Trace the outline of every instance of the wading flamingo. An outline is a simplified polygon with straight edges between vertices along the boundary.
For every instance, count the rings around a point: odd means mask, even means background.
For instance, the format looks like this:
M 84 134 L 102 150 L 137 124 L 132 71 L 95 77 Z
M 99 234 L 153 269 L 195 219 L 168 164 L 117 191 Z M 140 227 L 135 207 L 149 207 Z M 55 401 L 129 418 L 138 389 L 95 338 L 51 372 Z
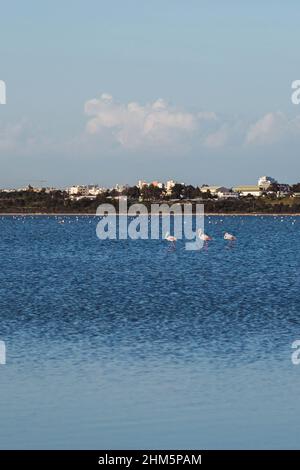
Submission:
M 199 229 L 198 231 L 198 235 L 200 239 L 206 242 L 213 240 L 211 239 L 213 238 L 206 234 L 205 234 L 202 229 Z
M 165 241 L 166 239 L 169 243 L 170 242 L 172 247 L 175 248 L 177 239 L 176 237 L 171 235 L 167 232 L 165 236 Z
M 200 240 L 204 241 L 204 248 L 207 249 L 208 247 L 208 242 L 212 240 L 212 239 L 213 238 L 208 235 L 204 233 L 202 229 L 199 229 L 198 232 L 198 236 Z
M 224 236 L 224 240 L 235 241 L 236 239 L 236 237 L 234 235 L 227 232 L 225 232 Z

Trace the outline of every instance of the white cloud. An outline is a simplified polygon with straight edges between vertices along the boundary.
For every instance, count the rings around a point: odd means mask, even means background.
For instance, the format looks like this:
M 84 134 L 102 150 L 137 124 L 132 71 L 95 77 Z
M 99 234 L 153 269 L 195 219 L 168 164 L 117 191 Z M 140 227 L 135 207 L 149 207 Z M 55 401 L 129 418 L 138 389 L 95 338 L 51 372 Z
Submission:
M 152 145 L 169 143 L 180 134 L 189 134 L 197 128 L 198 115 L 192 113 L 179 110 L 171 106 L 161 98 L 151 103 L 142 106 L 136 102 L 131 102 L 124 104 L 114 102 L 112 96 L 107 94 L 102 94 L 100 99 L 94 99 L 90 100 L 85 103 L 85 112 L 90 118 L 86 126 L 86 130 L 88 134 L 100 134 L 105 130 L 110 130 L 113 136 L 117 141 L 121 145 L 128 148 L 134 148 L 146 144 Z M 212 120 L 212 114 L 207 117 Z M 202 119 L 206 119 L 203 115 Z
M 204 140 L 204 145 L 209 148 L 214 149 L 221 148 L 219 147 L 224 147 L 227 143 L 229 139 L 230 135 L 230 130 L 228 127 L 228 125 L 224 124 L 218 129 L 214 132 L 208 134 Z
M 202 111 L 204 112 L 199 112 L 198 111 L 197 116 L 199 120 L 208 121 L 215 121 L 217 120 L 217 116 L 215 112 L 209 111 Z
M 8 157 L 9 156 L 28 156 L 48 154 L 50 152 L 56 153 L 55 152 L 62 149 L 61 141 L 60 143 L 57 138 L 50 137 L 47 133 L 47 129 L 43 128 L 39 125 L 34 124 L 25 118 L 16 122 L 10 122 L 6 123 L 0 122 L 0 156 Z
M 108 136 L 122 147 L 129 149 L 141 148 L 143 146 L 167 146 L 170 150 L 179 149 L 179 143 L 189 148 L 199 148 L 203 147 L 217 150 L 225 148 L 229 145 L 242 148 L 243 142 L 249 145 L 267 145 L 275 143 L 286 136 L 292 136 L 298 139 L 300 135 L 300 119 L 289 120 L 282 112 L 269 112 L 249 126 L 243 118 L 221 117 L 212 111 L 189 112 L 170 105 L 161 98 L 151 103 L 142 105 L 137 102 L 121 103 L 115 102 L 110 94 L 105 93 L 98 99 L 91 99 L 85 103 L 85 114 L 89 117 L 86 127 L 86 135 L 100 135 L 103 141 L 107 142 Z
M 288 120 L 284 114 L 280 112 L 270 112 L 251 125 L 246 135 L 246 143 L 251 144 L 269 144 L 273 143 L 277 141 L 282 137 L 290 130 L 290 126 Z
M 87 119 L 85 132 L 80 133 L 51 135 L 45 123 L 33 124 L 25 119 L 17 123 L 0 124 L 0 156 L 43 155 L 63 155 L 69 158 L 96 157 L 103 155 L 117 155 L 120 150 L 126 150 L 127 154 L 137 149 L 145 150 L 145 154 L 170 155 L 178 155 L 183 157 L 189 153 L 204 155 L 207 149 L 220 153 L 231 148 L 243 152 L 246 146 L 258 145 L 265 146 L 287 138 L 297 146 L 300 139 L 300 115 L 291 119 L 281 112 L 269 112 L 249 125 L 244 118 L 217 115 L 214 111 L 190 111 L 179 109 L 160 99 L 144 105 L 134 101 L 123 103 L 115 102 L 110 94 L 104 93 L 100 98 L 87 101 L 84 108 Z
M 23 149 L 29 146 L 33 143 L 34 139 L 32 134 L 29 130 L 29 125 L 23 121 L 18 123 L 2 125 L 0 127 L 0 151 L 10 152 L 23 147 Z

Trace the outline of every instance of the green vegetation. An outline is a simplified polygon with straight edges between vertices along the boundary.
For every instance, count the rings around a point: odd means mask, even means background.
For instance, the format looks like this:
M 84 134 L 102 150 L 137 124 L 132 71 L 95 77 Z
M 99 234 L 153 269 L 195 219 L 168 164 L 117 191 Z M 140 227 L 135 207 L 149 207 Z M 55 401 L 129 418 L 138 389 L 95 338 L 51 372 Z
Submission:
M 127 188 L 121 194 L 115 190 L 103 192 L 93 199 L 88 197 L 76 198 L 71 198 L 67 192 L 58 190 L 47 192 L 43 190 L 37 192 L 29 187 L 26 191 L 0 192 L 0 213 L 95 213 L 98 206 L 102 203 L 111 203 L 118 209 L 118 197 L 127 196 L 129 205 L 142 201 L 149 209 L 152 203 L 165 203 L 172 204 L 176 202 L 184 203 L 191 202 L 195 208 L 196 203 L 204 203 L 206 213 L 300 213 L 300 197 L 286 196 L 279 199 L 275 193 L 266 193 L 258 198 L 251 196 L 241 197 L 237 199 L 218 199 L 209 193 L 201 193 L 200 189 L 192 186 L 187 186 L 176 184 L 173 189 L 171 194 L 167 196 L 162 189 L 151 185 L 140 190 L 136 186 Z M 294 186 L 294 190 L 298 192 L 300 184 Z

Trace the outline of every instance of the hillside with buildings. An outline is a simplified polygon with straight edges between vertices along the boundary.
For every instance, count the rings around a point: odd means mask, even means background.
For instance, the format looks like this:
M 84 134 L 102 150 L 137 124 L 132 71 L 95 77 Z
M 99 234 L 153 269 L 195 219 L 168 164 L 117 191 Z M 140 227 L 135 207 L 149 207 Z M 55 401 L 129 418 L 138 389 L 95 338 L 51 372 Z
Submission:
M 138 202 L 142 202 L 148 205 L 152 203 L 203 203 L 206 212 L 217 213 L 300 213 L 300 183 L 292 184 L 284 184 L 277 182 L 273 177 L 263 176 L 258 179 L 257 185 L 240 185 L 230 188 L 220 185 L 202 185 L 196 186 L 172 180 L 165 182 L 154 181 L 150 182 L 139 180 L 135 186 L 117 184 L 112 188 L 107 188 L 97 185 L 75 185 L 63 189 L 52 187 L 34 187 L 30 185 L 25 188 L 15 189 L 0 189 L 0 213 L 7 213 L 95 213 L 98 205 L 104 202 L 113 204 L 117 209 L 119 200 L 127 198 L 129 205 Z

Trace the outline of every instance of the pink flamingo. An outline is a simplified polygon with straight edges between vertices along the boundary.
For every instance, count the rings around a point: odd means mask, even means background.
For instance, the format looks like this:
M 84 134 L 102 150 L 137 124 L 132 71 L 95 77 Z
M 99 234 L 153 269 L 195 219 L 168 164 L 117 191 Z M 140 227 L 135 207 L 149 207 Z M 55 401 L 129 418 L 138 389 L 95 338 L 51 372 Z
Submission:
M 234 235 L 227 232 L 225 232 L 224 236 L 224 240 L 233 241 L 237 240 L 236 239 L 236 237 Z
M 199 229 L 198 231 L 198 235 L 200 239 L 206 242 L 213 240 L 211 239 L 213 238 L 203 232 L 202 229 Z
M 204 241 L 204 248 L 207 249 L 208 247 L 208 242 L 212 240 L 212 239 L 213 238 L 208 235 L 204 233 L 202 229 L 199 229 L 198 232 L 199 239 Z
M 165 241 L 166 239 L 169 243 L 170 242 L 172 247 L 175 248 L 177 239 L 176 237 L 171 235 L 167 232 L 165 236 Z

